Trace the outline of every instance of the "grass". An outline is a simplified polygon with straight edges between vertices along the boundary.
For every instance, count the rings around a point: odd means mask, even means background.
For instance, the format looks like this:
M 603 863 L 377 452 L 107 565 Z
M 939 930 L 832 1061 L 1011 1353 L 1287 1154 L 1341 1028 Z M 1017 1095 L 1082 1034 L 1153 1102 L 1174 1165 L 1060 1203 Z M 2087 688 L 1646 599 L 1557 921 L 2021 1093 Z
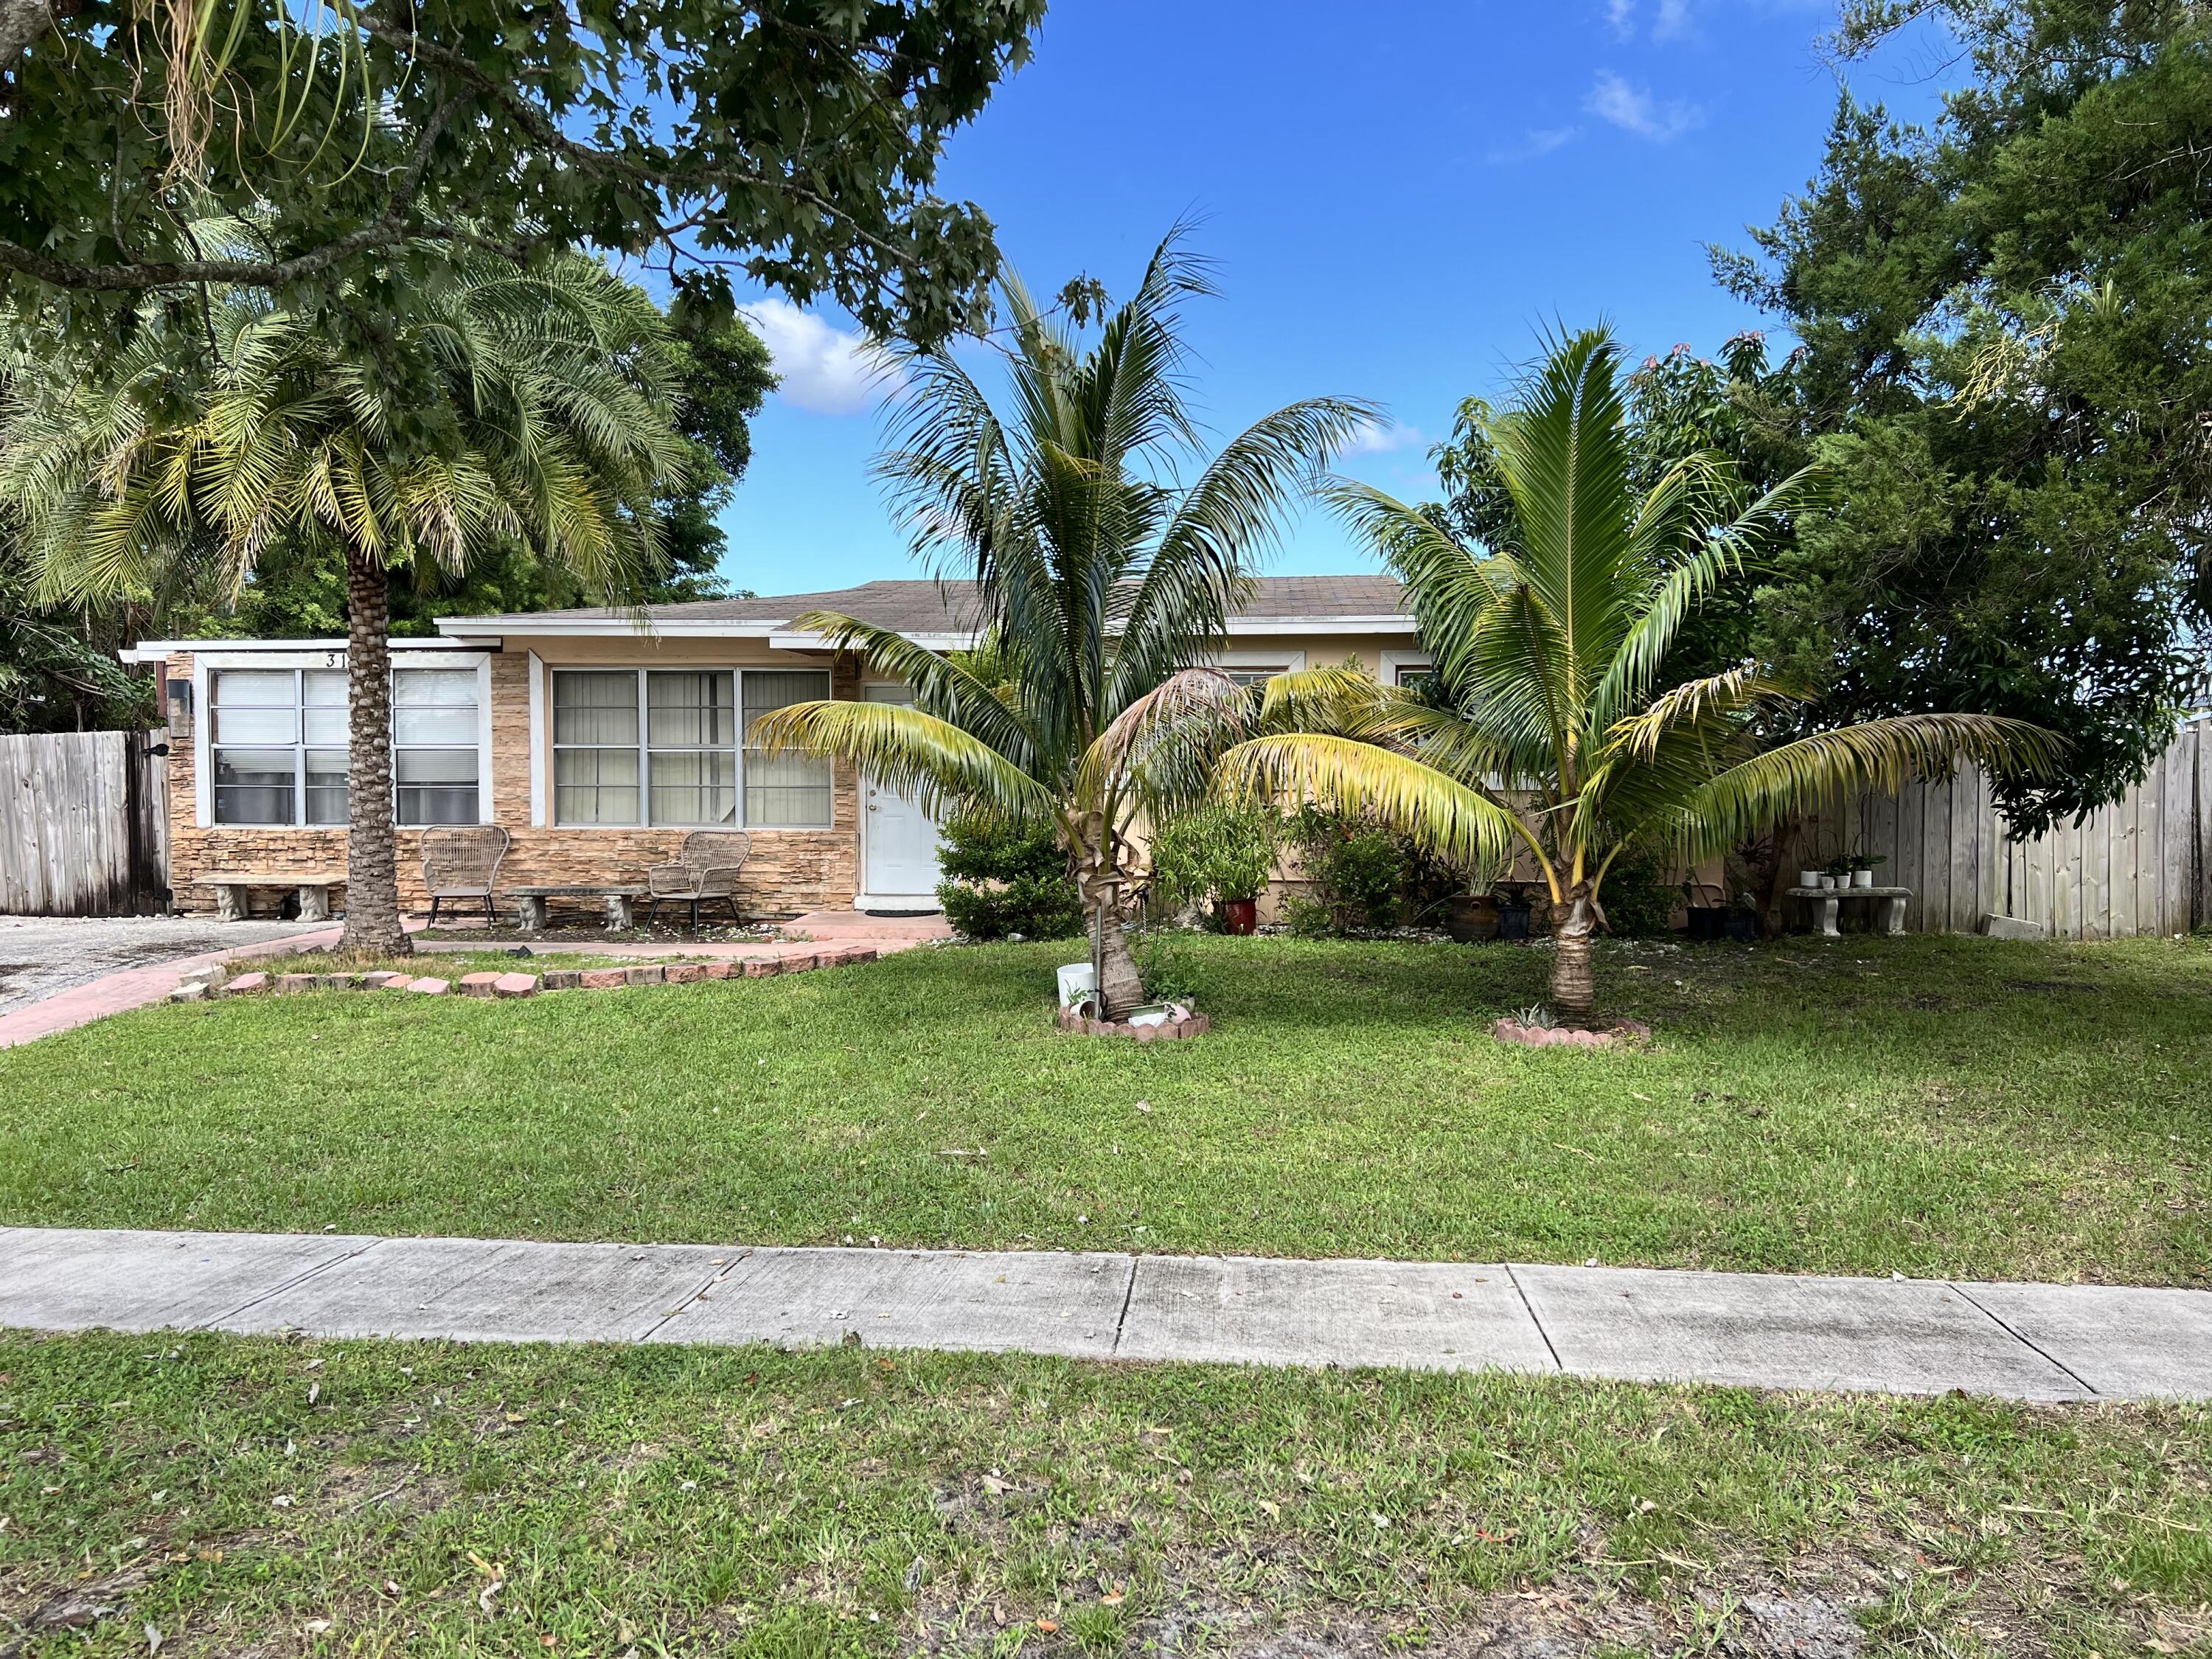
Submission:
M 1934 938 L 1607 951 L 1601 981 L 1611 1006 L 1655 1023 L 1651 1048 L 1607 1053 L 1529 1051 L 1493 1042 L 1488 1021 L 1541 998 L 1544 957 L 1530 950 L 1195 938 L 1177 968 L 1219 1023 L 1203 1040 L 1157 1046 L 1064 1036 L 1049 1029 L 1050 971 L 1066 944 L 915 951 L 874 964 L 780 978 L 493 1003 L 336 994 L 150 1008 L 0 1054 L 0 1223 L 777 1242 L 838 1242 L 1628 1262 L 1750 1269 L 2202 1284 L 2212 1262 L 2212 946 L 2203 939 L 2078 945 Z
M 0 1338 L 0 1609 L 32 1655 L 210 1654 L 735 1654 L 765 1659 L 947 1653 L 1097 1659 L 1114 1654 L 1845 1654 L 1973 1658 L 2212 1653 L 2212 1414 L 2199 1407 L 2039 1409 L 1979 1401 L 1830 1399 L 1490 1376 L 1275 1372 L 905 1354 L 294 1342 L 202 1336 Z

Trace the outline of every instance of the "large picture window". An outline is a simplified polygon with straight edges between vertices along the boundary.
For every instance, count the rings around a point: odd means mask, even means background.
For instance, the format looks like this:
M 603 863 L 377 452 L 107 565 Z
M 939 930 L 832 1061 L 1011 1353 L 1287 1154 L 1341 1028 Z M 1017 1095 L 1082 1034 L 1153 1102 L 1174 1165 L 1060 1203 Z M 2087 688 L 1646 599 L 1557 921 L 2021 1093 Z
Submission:
M 802 757 L 763 757 L 740 741 L 759 714 L 790 703 L 828 698 L 830 677 L 822 670 L 555 670 L 551 687 L 555 823 L 565 826 L 828 828 L 831 822 L 831 769 L 829 762 Z
M 211 819 L 217 825 L 260 827 L 343 826 L 348 820 L 346 675 L 343 670 L 250 669 L 217 671 L 210 686 Z

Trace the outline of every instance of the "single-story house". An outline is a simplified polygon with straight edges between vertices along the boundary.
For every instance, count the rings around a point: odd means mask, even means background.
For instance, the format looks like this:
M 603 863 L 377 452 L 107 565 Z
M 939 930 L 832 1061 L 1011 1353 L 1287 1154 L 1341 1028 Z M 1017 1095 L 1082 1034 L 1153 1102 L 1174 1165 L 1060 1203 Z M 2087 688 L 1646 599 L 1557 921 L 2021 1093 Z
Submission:
M 939 648 L 969 647 L 979 635 L 966 584 L 884 580 L 843 590 L 657 605 L 645 617 L 599 608 L 440 620 L 438 637 L 393 641 L 393 754 L 403 904 L 428 908 L 419 879 L 419 830 L 432 825 L 500 823 L 512 835 L 501 886 L 637 883 L 695 827 L 744 828 L 753 842 L 741 889 L 747 913 L 773 916 L 823 908 L 930 909 L 939 877 L 934 829 L 915 805 L 825 761 L 750 753 L 743 734 L 759 713 L 819 697 L 898 701 L 911 696 L 792 623 L 815 609 L 844 612 Z M 205 640 L 142 642 L 128 659 L 155 666 L 168 727 L 169 881 L 180 909 L 213 908 L 209 875 L 249 871 L 271 878 L 256 908 L 281 901 L 283 879 L 344 869 L 347 725 L 343 641 Z M 1428 666 L 1396 583 L 1387 576 L 1340 575 L 1262 578 L 1214 660 L 1233 674 L 1256 676 L 1350 659 L 1394 684 Z

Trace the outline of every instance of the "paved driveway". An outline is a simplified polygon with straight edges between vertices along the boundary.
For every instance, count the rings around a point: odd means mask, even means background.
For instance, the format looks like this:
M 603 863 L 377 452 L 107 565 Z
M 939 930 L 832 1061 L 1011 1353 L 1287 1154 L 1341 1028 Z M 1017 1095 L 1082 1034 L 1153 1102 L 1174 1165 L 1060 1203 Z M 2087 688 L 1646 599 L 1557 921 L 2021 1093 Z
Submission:
M 149 966 L 209 951 L 222 950 L 314 931 L 327 925 L 273 921 L 220 923 L 209 917 L 62 918 L 0 916 L 0 1015 L 21 1009 L 47 997 L 118 971 Z

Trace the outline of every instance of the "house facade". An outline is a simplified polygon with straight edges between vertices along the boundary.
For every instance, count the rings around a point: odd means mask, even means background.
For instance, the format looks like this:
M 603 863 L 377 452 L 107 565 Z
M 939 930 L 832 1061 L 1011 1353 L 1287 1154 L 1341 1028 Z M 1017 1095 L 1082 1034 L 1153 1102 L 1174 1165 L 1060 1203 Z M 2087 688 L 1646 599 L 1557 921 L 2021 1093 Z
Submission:
M 642 616 L 597 609 L 441 619 L 436 639 L 394 641 L 392 738 L 402 904 L 427 909 L 419 870 L 421 831 L 436 824 L 501 824 L 512 837 L 499 885 L 642 884 L 647 865 L 672 857 L 685 832 L 696 828 L 745 829 L 752 842 L 740 890 L 748 915 L 777 916 L 821 909 L 930 910 L 938 878 L 934 828 L 914 804 L 830 762 L 750 751 L 744 735 L 763 712 L 820 697 L 901 702 L 912 694 L 793 623 L 815 609 L 844 612 L 943 650 L 974 646 L 979 633 L 966 585 L 896 580 L 842 590 L 655 606 Z M 343 641 L 146 641 L 128 658 L 155 666 L 168 729 L 169 883 L 179 910 L 212 910 L 216 877 L 255 875 L 254 910 L 273 909 L 298 881 L 342 874 L 346 864 L 346 658 Z M 1395 580 L 1358 575 L 1263 578 L 1212 660 L 1240 678 L 1350 660 L 1393 684 L 1427 667 Z

